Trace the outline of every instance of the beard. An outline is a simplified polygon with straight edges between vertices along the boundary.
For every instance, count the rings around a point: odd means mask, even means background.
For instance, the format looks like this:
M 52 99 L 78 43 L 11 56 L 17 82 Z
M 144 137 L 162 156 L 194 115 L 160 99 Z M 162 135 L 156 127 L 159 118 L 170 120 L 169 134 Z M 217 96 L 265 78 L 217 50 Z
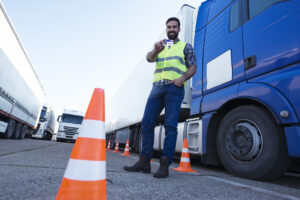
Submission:
M 168 39 L 173 40 L 175 40 L 178 36 L 178 32 L 170 32 L 167 34 L 168 38 Z

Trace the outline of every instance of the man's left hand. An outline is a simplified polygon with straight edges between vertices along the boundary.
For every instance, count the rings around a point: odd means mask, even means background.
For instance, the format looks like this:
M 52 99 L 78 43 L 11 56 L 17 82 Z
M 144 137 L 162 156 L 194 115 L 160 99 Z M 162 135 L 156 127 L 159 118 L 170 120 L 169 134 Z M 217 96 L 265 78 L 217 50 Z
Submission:
M 183 77 L 176 79 L 170 82 L 170 83 L 175 85 L 179 87 L 183 87 L 184 81 L 185 81 Z

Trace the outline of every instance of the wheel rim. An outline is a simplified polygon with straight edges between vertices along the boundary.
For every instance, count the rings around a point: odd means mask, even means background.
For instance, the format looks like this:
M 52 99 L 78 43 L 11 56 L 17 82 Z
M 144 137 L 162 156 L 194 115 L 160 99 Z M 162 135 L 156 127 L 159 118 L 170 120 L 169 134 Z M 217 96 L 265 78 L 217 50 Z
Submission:
M 228 130 L 225 134 L 225 145 L 227 150 L 236 160 L 249 162 L 253 161 L 257 158 L 261 151 L 263 143 L 262 135 L 260 130 L 257 125 L 253 122 L 249 120 L 239 120 L 231 125 Z

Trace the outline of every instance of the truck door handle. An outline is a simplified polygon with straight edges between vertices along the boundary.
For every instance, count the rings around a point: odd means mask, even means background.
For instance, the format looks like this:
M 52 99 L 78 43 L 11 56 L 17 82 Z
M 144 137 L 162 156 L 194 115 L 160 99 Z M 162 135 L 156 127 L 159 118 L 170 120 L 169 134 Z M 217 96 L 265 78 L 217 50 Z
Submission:
M 251 56 L 247 58 L 244 59 L 245 69 L 246 70 L 247 70 L 256 66 L 256 55 L 252 55 L 254 56 Z

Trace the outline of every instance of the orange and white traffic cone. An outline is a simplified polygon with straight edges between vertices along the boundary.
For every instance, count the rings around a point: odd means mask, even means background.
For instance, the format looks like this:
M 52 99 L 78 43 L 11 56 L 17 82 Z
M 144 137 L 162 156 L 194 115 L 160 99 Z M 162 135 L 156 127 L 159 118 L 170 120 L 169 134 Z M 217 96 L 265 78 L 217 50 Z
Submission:
M 116 143 L 115 150 L 113 152 L 115 153 L 119 153 L 119 141 L 118 139 Z
M 106 150 L 107 151 L 111 151 L 111 140 L 109 140 Z
M 124 151 L 125 152 L 121 155 L 126 156 L 130 156 L 129 147 L 129 140 L 127 139 L 126 145 Z
M 180 164 L 178 168 L 173 168 L 173 170 L 184 172 L 198 172 L 194 170 L 191 167 L 189 155 L 188 144 L 186 137 L 184 140 L 182 151 L 181 157 Z
M 78 200 L 87 199 L 91 200 L 106 199 L 106 154 L 105 147 L 106 149 L 105 132 L 105 113 L 104 90 L 97 88 L 94 91 L 81 127 L 73 149 L 61 184 L 56 197 L 56 200 Z

